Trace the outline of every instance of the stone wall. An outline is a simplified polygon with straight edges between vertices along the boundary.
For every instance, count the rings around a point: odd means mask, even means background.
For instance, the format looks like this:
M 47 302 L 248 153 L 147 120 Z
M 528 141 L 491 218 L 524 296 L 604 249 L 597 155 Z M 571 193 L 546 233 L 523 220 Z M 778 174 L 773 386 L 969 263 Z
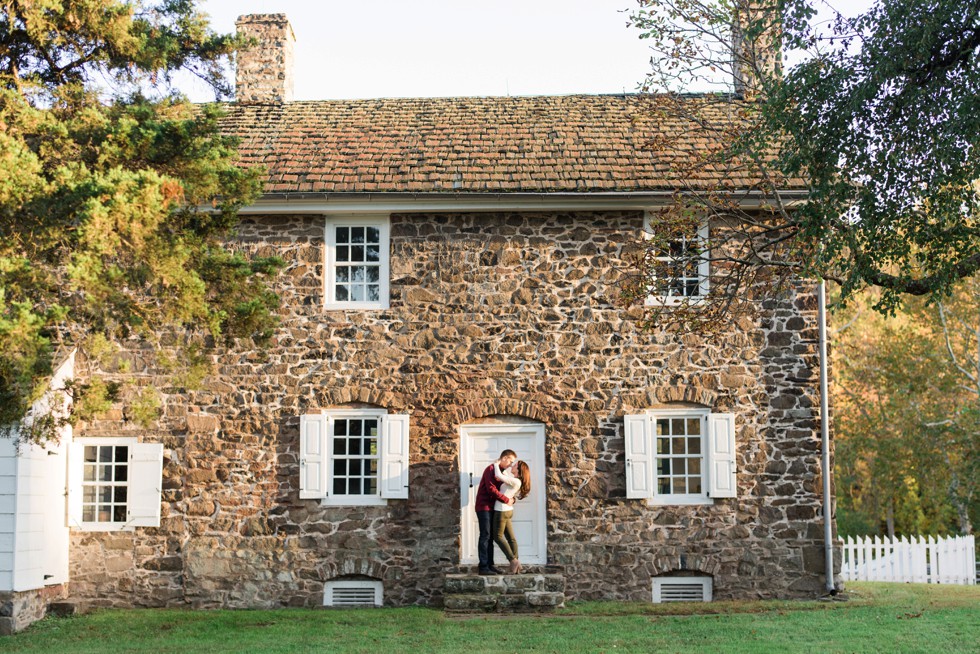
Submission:
M 65 586 L 60 584 L 27 591 L 20 591 L 0 592 L 0 635 L 10 635 L 26 628 L 31 624 L 45 617 L 48 612 L 48 605 L 53 601 L 66 597 L 67 591 Z
M 458 426 L 488 416 L 517 416 L 545 423 L 547 471 L 547 498 L 549 563 L 566 574 L 567 598 L 650 600 L 652 576 L 682 570 L 711 574 L 717 599 L 812 596 L 823 588 L 822 520 L 820 502 L 818 368 L 815 295 L 808 285 L 766 305 L 761 320 L 709 338 L 644 332 L 638 309 L 622 310 L 614 304 L 623 249 L 640 233 L 641 213 L 395 215 L 391 219 L 391 308 L 383 311 L 323 312 L 323 228 L 322 217 L 251 218 L 240 228 L 240 247 L 257 255 L 279 254 L 289 263 L 276 283 L 283 298 L 282 323 L 268 351 L 222 352 L 203 390 L 168 394 L 161 421 L 145 433 L 125 420 L 125 406 L 78 430 L 80 436 L 133 435 L 165 444 L 162 526 L 130 532 L 72 534 L 71 595 L 95 605 L 130 606 L 272 607 L 321 605 L 324 581 L 348 574 L 383 579 L 386 605 L 440 603 L 443 574 L 457 572 L 459 559 Z M 737 414 L 739 496 L 706 506 L 655 507 L 625 497 L 623 415 L 679 402 Z M 351 403 L 412 414 L 410 497 L 379 507 L 332 507 L 298 497 L 299 415 Z M 149 352 L 133 351 L 128 381 L 154 381 Z
M 235 21 L 238 34 L 254 40 L 250 47 L 239 50 L 236 56 L 236 101 L 240 103 L 279 103 L 292 101 L 294 86 L 293 68 L 295 35 L 285 14 L 255 14 L 241 16 Z

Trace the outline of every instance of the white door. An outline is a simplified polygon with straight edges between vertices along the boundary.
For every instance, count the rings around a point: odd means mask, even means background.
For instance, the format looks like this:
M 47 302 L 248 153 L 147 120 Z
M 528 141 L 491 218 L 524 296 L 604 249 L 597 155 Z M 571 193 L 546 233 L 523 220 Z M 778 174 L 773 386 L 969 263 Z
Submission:
M 527 498 L 516 502 L 512 519 L 520 561 L 525 564 L 544 565 L 547 561 L 544 426 L 539 424 L 514 423 L 510 424 L 493 424 L 463 425 L 460 430 L 461 534 L 461 565 L 473 565 L 478 563 L 477 547 L 479 530 L 474 507 L 477 489 L 484 470 L 506 449 L 515 450 L 519 460 L 528 462 L 531 475 L 531 492 Z M 495 545 L 494 563 L 499 565 L 506 562 L 506 558 Z

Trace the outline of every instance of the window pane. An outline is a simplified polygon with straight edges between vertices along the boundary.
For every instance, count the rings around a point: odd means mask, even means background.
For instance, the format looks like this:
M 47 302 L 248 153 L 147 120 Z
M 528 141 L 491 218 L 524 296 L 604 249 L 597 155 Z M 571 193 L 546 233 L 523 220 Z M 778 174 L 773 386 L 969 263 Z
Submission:
M 112 501 L 112 487 L 105 487 L 97 489 L 97 493 L 98 501 L 101 502 L 108 503 Z
M 670 438 L 657 438 L 657 454 L 670 454 L 670 449 L 669 445 L 670 443 Z
M 367 243 L 380 243 L 380 229 L 376 227 L 367 227 L 366 231 Z
M 83 503 L 96 503 L 96 486 L 83 486 Z
M 94 506 L 85 506 L 83 509 L 83 513 L 82 520 L 85 522 L 94 522 L 96 519 L 96 511 Z
M 336 270 L 336 281 L 339 283 L 346 283 L 350 281 L 350 268 L 346 266 L 338 266 Z
M 657 469 L 658 476 L 669 476 L 671 473 L 671 459 L 659 459 Z
M 685 420 L 681 418 L 676 418 L 671 420 L 672 434 L 675 435 L 680 435 L 685 433 Z
M 351 277 L 350 281 L 358 283 L 365 283 L 365 268 L 360 266 L 351 268 Z
M 371 439 L 370 444 L 369 454 L 373 456 L 376 456 L 378 452 L 377 451 L 377 440 L 375 439 Z
M 693 477 L 689 479 L 689 492 L 693 494 L 699 494 L 702 492 L 701 477 Z
M 374 302 L 380 301 L 380 287 L 376 285 L 369 285 L 365 288 L 367 289 L 367 300 Z
M 701 454 L 701 438 L 691 438 L 693 439 L 688 439 L 689 453 L 694 454 Z
M 701 423 L 701 419 L 697 418 L 687 418 L 687 434 L 691 435 L 700 434 L 701 432 L 700 427 Z
M 96 473 L 96 466 L 92 465 L 84 465 L 83 480 L 86 481 L 95 481 Z
M 686 493 L 686 484 L 684 478 L 675 478 L 673 481 L 673 494 L 682 494 Z
M 117 465 L 115 468 L 115 481 L 120 482 L 124 482 L 128 480 L 128 465 Z
M 372 476 L 376 476 L 378 469 L 378 463 L 376 459 L 366 460 L 366 473 Z
M 336 288 L 335 297 L 336 301 L 348 301 L 349 297 L 349 294 L 347 286 L 337 284 Z
M 686 474 L 686 459 L 675 459 L 673 463 L 673 473 L 677 475 L 682 475 Z
M 365 261 L 365 248 L 359 245 L 357 246 L 351 246 L 350 251 L 350 261 L 355 262 L 361 262 Z
M 365 227 L 350 227 L 350 242 L 357 244 L 363 244 L 365 236 Z
M 349 494 L 353 495 L 357 494 L 361 494 L 361 480 L 359 479 L 353 478 L 349 480 Z
M 366 256 L 365 260 L 369 262 L 380 262 L 380 247 L 376 245 L 371 245 L 366 247 Z
M 658 479 L 658 493 L 666 495 L 671 493 L 670 488 L 671 488 L 669 479 Z
M 350 286 L 350 301 L 364 301 L 364 286 L 359 284 Z
M 98 467 L 97 480 L 105 482 L 112 481 L 112 466 L 108 465 L 103 465 Z
M 99 449 L 99 462 L 112 462 L 112 452 L 113 448 L 110 446 L 100 446 Z
M 701 475 L 701 458 L 693 458 L 688 460 L 688 468 L 689 474 L 696 475 Z
M 337 262 L 341 262 L 341 263 L 350 261 L 350 252 L 348 246 L 336 246 L 336 256 Z
M 361 460 L 355 459 L 348 462 L 348 470 L 350 476 L 361 476 L 362 472 L 361 465 Z
M 125 505 L 118 505 L 114 507 L 113 516 L 113 522 L 126 522 L 127 518 L 127 511 Z
M 115 449 L 115 462 L 119 463 L 122 462 L 126 462 L 128 458 L 128 446 L 116 446 Z
M 377 481 L 375 477 L 364 479 L 364 494 L 377 494 Z
M 93 462 L 97 461 L 98 448 L 94 446 L 85 446 L 84 451 L 84 460 L 87 462 Z
M 345 435 L 347 427 L 347 421 L 345 420 L 339 419 L 334 421 L 334 435 Z
M 114 489 L 113 497 L 113 501 L 117 503 L 125 503 L 127 500 L 127 487 L 123 486 L 119 486 Z
M 346 439 L 342 437 L 340 438 L 335 438 L 333 442 L 334 442 L 333 453 L 336 455 L 342 455 L 346 454 Z
M 686 453 L 685 442 L 687 439 L 680 437 L 676 437 L 672 439 L 672 454 L 682 454 Z
M 378 283 L 380 279 L 380 269 L 376 266 L 371 266 L 366 269 L 366 281 L 373 283 Z
M 336 227 L 336 241 L 338 244 L 345 243 L 345 244 L 350 242 L 349 227 Z
M 341 478 L 342 479 L 334 479 L 333 484 L 333 495 L 346 495 L 345 479 Z
M 351 420 L 349 423 L 349 434 L 352 436 L 362 436 L 363 420 Z
M 369 419 L 365 421 L 365 435 L 376 437 L 378 434 L 378 419 Z
M 349 455 L 361 455 L 361 439 L 350 439 L 349 444 Z
M 669 434 L 669 421 L 666 419 L 658 419 L 656 422 L 656 432 L 658 436 L 663 435 Z
M 335 477 L 342 477 L 347 475 L 347 459 L 334 459 L 333 473 Z

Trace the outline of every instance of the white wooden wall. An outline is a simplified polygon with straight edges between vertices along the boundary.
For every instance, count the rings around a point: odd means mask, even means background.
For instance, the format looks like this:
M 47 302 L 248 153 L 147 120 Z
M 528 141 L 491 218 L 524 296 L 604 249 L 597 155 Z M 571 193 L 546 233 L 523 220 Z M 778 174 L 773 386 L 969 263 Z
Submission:
M 65 517 L 66 497 L 67 452 L 72 438 L 70 427 L 65 427 L 57 444 L 45 447 L 22 445 L 18 453 L 15 438 L 0 438 L 0 591 L 25 591 L 68 581 L 69 533 Z M 52 382 L 52 388 L 60 388 L 64 380 L 72 376 L 74 359 L 72 355 L 58 370 Z M 46 410 L 50 398 L 46 396 L 35 405 L 35 410 Z

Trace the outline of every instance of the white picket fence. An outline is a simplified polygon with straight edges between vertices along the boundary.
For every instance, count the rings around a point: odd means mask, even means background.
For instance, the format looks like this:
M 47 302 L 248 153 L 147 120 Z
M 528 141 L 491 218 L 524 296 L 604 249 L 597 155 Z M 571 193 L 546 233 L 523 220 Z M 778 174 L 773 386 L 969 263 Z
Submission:
M 843 556 L 841 574 L 845 581 L 878 581 L 970 585 L 976 584 L 975 539 L 973 535 L 937 539 L 933 537 L 891 538 L 871 537 L 845 538 L 843 545 Z

